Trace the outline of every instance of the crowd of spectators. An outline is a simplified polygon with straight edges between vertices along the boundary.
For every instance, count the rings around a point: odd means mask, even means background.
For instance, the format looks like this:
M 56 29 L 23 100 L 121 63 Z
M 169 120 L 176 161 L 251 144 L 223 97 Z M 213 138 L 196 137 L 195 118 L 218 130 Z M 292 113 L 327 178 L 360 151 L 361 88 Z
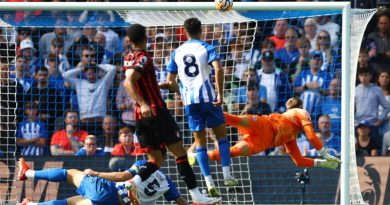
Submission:
M 5 145 L 12 144 L 12 132 L 16 130 L 17 153 L 21 155 L 52 155 L 101 156 L 105 155 L 120 156 L 133 156 L 142 155 L 134 132 L 133 101 L 123 86 L 124 74 L 122 66 L 123 59 L 131 49 L 125 26 L 111 26 L 120 18 L 113 12 L 66 12 L 62 15 L 52 12 L 1 13 L 1 19 L 16 22 L 33 21 L 43 15 L 50 15 L 53 27 L 19 27 L 14 31 L 7 28 L 0 28 L 0 41 L 2 49 L 0 55 L 2 105 L 1 106 L 1 152 L 13 149 Z M 272 20 L 253 23 L 212 24 L 204 26 L 204 40 L 218 49 L 225 74 L 224 111 L 239 114 L 267 114 L 284 112 L 286 99 L 294 96 L 303 99 L 305 109 L 309 111 L 318 135 L 328 149 L 339 155 L 341 136 L 341 15 L 331 16 Z M 355 101 L 356 149 L 357 155 L 390 155 L 390 67 L 390 25 L 388 12 L 381 12 L 375 17 L 376 28 L 367 31 L 359 55 Z M 182 27 L 166 26 L 148 28 L 148 49 L 153 57 L 158 81 L 164 82 L 167 74 L 165 68 L 169 61 L 171 52 L 186 40 Z M 191 136 L 179 94 L 160 91 L 180 127 L 187 145 L 191 145 Z M 303 134 L 297 139 L 302 155 L 317 156 Z M 287 154 L 284 148 L 280 147 L 261 154 L 278 155 Z M 237 140 L 237 131 L 229 129 L 232 141 Z M 16 103 L 3 104 L 3 99 Z M 17 116 L 12 117 L 13 107 Z

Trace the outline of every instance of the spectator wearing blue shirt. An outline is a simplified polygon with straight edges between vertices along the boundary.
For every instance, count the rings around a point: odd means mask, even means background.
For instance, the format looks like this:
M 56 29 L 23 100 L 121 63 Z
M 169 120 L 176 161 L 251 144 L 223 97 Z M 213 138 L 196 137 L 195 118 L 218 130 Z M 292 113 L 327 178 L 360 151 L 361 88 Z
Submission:
M 247 114 L 258 115 L 267 115 L 271 113 L 271 110 L 269 106 L 266 102 L 261 101 L 258 96 L 259 90 L 259 84 L 255 81 L 252 80 L 248 82 L 246 95 L 247 97 L 247 102 L 241 113 L 241 115 Z
M 250 81 L 254 81 L 258 84 L 259 84 L 258 76 L 257 75 L 256 70 L 252 69 L 249 69 L 243 73 L 243 84 L 237 89 L 233 91 L 234 99 L 234 103 L 238 105 L 237 109 L 242 110 L 245 105 L 248 101 L 247 96 L 247 88 L 248 84 Z M 258 99 L 262 102 L 267 102 L 267 92 L 266 87 L 258 85 L 258 89 L 257 88 L 258 94 Z
M 262 68 L 258 72 L 258 77 L 260 85 L 266 87 L 267 92 L 266 97 L 267 95 L 267 102 L 271 108 L 271 112 L 282 112 L 286 111 L 285 104 L 290 97 L 292 93 L 291 91 L 291 87 L 288 76 L 283 72 L 276 69 L 274 59 L 274 55 L 272 51 L 263 51 L 262 56 L 261 62 Z
M 326 115 L 321 115 L 318 120 L 318 131 L 316 134 L 321 137 L 320 138 L 323 142 L 324 147 L 325 147 L 332 150 L 337 153 L 336 156 L 340 156 L 341 146 L 341 139 L 340 135 L 332 131 L 331 124 L 331 120 L 330 116 Z
M 38 103 L 39 107 L 39 119 L 46 123 L 48 131 L 50 135 L 53 133 L 55 126 L 55 121 L 57 117 L 62 116 L 63 109 L 64 104 L 64 100 L 59 91 L 55 88 L 49 87 L 49 70 L 45 67 L 39 67 L 36 71 L 34 78 L 34 82 L 32 86 L 27 92 L 25 96 L 25 101 L 33 101 Z
M 294 89 L 295 93 L 300 95 L 300 98 L 303 102 L 303 108 L 308 111 L 311 115 L 312 119 L 316 119 L 316 117 L 320 114 L 321 108 L 322 97 L 327 95 L 329 91 L 328 90 L 330 82 L 332 78 L 328 71 L 321 71 L 320 68 L 323 62 L 323 54 L 319 51 L 315 51 L 311 53 L 310 68 L 309 70 L 304 70 L 299 73 L 294 82 Z
M 287 74 L 294 73 L 290 71 L 295 71 L 294 67 L 298 61 L 300 56 L 300 53 L 297 47 L 297 42 L 298 36 L 296 31 L 292 28 L 288 29 L 285 35 L 286 42 L 284 47 L 275 51 L 275 59 L 277 63 L 280 63 L 280 66 L 277 65 L 277 67 L 281 67 L 285 73 L 289 73 Z
M 310 67 L 310 57 L 311 59 L 310 52 L 311 46 L 310 41 L 308 38 L 304 37 L 297 39 L 298 48 L 299 52 L 299 57 L 298 61 L 294 67 L 290 70 L 289 76 L 292 82 L 294 82 L 296 77 L 297 77 L 302 70 L 308 70 Z
M 38 117 L 38 104 L 34 102 L 27 102 L 25 106 L 25 112 L 27 115 L 27 119 L 21 122 L 17 131 L 16 138 L 16 144 L 21 147 L 21 156 L 41 156 L 44 154 L 44 150 L 48 136 L 46 124 L 40 121 Z
M 390 105 L 388 101 L 387 101 L 381 88 L 375 84 L 371 83 L 372 75 L 371 70 L 366 68 L 358 68 L 358 76 L 360 84 L 356 86 L 355 93 L 355 122 L 367 121 L 370 126 L 370 135 L 378 144 L 382 145 L 383 136 L 381 136 L 379 132 L 379 128 L 387 118 L 387 116 L 390 110 Z M 383 109 L 381 113 L 379 113 L 379 106 L 382 106 Z
M 12 64 L 11 69 L 15 71 L 15 73 L 10 75 L 10 78 L 13 79 L 21 85 L 23 86 L 24 93 L 25 93 L 31 88 L 33 83 L 33 79 L 30 72 L 27 68 L 28 68 L 26 64 L 25 63 L 25 59 L 20 55 L 16 57 L 14 67 Z
M 331 81 L 331 82 L 329 86 L 329 96 L 325 97 L 322 103 L 321 109 L 321 113 L 329 116 L 331 121 L 331 131 L 335 133 L 341 133 L 341 95 L 340 80 L 336 78 Z
M 26 39 L 20 42 L 20 52 L 22 56 L 25 60 L 25 64 L 27 67 L 27 69 L 31 76 L 35 75 L 35 72 L 37 68 L 41 67 L 41 63 L 40 59 L 35 56 L 35 49 L 33 43 L 30 39 Z
M 103 156 L 107 154 L 101 149 L 98 149 L 97 146 L 96 137 L 93 135 L 88 135 L 85 140 L 84 142 L 84 146 L 80 149 L 79 149 L 75 155 L 78 156 Z

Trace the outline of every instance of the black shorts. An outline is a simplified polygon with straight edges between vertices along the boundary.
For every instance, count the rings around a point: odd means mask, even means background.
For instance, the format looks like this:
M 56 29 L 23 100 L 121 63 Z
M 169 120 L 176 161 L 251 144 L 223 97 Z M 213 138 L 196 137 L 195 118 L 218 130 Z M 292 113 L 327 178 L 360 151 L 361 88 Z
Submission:
M 140 147 L 146 151 L 154 148 L 156 149 L 164 147 L 166 145 L 172 144 L 182 140 L 181 134 L 179 130 L 178 126 L 173 117 L 172 117 L 167 109 L 160 109 L 155 117 L 137 120 L 135 125 L 136 129 L 136 134 L 140 144 Z

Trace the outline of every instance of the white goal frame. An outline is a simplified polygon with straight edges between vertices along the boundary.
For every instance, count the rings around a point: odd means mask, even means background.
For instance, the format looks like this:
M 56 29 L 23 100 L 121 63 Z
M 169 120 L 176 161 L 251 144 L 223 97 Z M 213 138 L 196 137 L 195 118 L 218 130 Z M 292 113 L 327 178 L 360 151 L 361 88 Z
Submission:
M 327 10 L 338 10 L 342 11 L 342 60 L 342 92 L 346 95 L 342 95 L 342 110 L 341 137 L 341 159 L 343 163 L 341 165 L 340 204 L 350 204 L 349 169 L 350 158 L 349 157 L 349 138 L 353 136 L 350 125 L 350 115 L 354 113 L 350 106 L 351 95 L 345 93 L 351 92 L 350 79 L 351 70 L 350 67 L 350 24 L 351 2 L 294 2 L 287 7 L 285 2 L 235 2 L 233 8 L 238 11 L 243 10 Z M 1 10 L 67 10 L 71 11 L 80 10 L 215 10 L 214 2 L 180 2 L 180 4 L 173 2 L 155 3 L 157 2 L 95 2 L 91 3 L 81 2 L 0 2 L 0 6 Z

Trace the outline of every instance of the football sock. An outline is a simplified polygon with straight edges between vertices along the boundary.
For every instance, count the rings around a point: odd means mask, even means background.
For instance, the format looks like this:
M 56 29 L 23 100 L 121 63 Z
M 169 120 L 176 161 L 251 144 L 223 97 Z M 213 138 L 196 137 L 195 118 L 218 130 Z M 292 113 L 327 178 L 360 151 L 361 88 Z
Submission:
M 218 140 L 219 147 L 219 151 L 221 159 L 221 163 L 223 167 L 228 166 L 230 166 L 230 144 L 226 137 L 225 137 Z
M 210 176 L 210 169 L 208 157 L 207 152 L 207 148 L 203 147 L 197 147 L 196 149 L 197 153 L 196 157 L 203 175 L 205 177 Z
M 68 205 L 68 203 L 66 199 L 61 199 L 63 200 L 55 200 L 51 201 L 43 202 L 38 203 L 37 205 Z
M 189 190 L 197 188 L 197 184 L 195 175 L 190 165 L 189 166 L 187 155 L 185 155 L 176 159 L 177 168 L 181 179 L 185 182 L 187 187 Z M 199 190 L 198 191 L 200 194 Z

